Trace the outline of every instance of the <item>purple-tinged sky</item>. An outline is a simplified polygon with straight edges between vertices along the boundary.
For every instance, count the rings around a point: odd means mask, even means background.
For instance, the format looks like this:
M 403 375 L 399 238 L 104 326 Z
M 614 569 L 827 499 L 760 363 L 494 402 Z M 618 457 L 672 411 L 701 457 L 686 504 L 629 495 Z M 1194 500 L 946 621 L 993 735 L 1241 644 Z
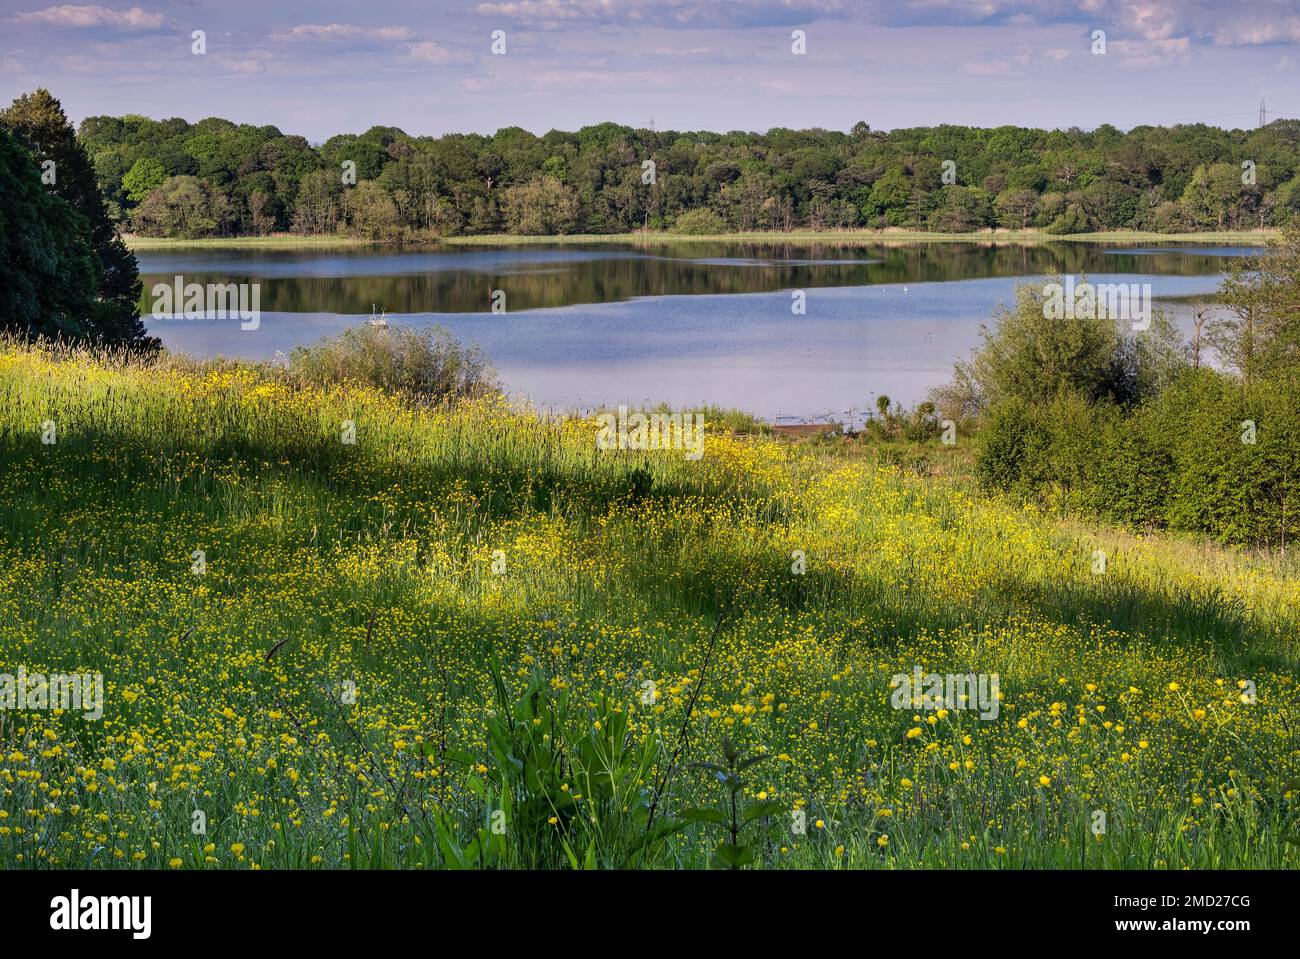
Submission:
M 1055 127 L 1199 122 L 1228 127 L 1254 127 L 1261 98 L 1277 116 L 1300 116 L 1300 0 L 767 0 L 686 3 L 682 0 L 432 0 L 428 2 L 264 0 L 105 0 L 91 4 L 52 4 L 45 0 L 0 0 L 0 101 L 42 85 L 55 92 L 75 122 L 89 115 L 136 113 L 159 118 L 220 116 L 320 139 L 389 124 L 413 134 L 488 132 L 515 124 L 539 133 L 605 121 L 678 130 L 765 130 L 775 126 L 847 129 L 861 119 L 878 129 L 944 123 Z M 206 33 L 206 55 L 192 53 L 194 30 Z M 806 54 L 792 53 L 794 30 L 806 34 Z M 493 31 L 505 31 L 505 53 L 493 55 Z M 1095 30 L 1105 31 L 1105 55 L 1093 53 Z

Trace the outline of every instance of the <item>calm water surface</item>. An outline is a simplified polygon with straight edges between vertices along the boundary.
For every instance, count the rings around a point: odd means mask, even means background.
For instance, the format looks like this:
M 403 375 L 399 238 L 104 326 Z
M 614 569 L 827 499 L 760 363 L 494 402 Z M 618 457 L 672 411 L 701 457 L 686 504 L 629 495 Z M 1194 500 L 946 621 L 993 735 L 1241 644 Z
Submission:
M 961 243 L 878 248 L 685 244 L 647 248 L 574 246 L 410 251 L 283 252 L 197 250 L 138 254 L 146 293 L 143 309 L 146 325 L 167 347 L 194 355 L 268 359 L 368 318 L 374 305 L 395 324 L 440 324 L 486 351 L 511 394 L 548 409 L 581 409 L 616 403 L 736 406 L 769 418 L 812 419 L 868 409 L 880 393 L 909 404 L 949 377 L 953 361 L 967 356 L 998 303 L 1011 303 L 1017 281 L 1041 280 L 1046 272 L 1085 274 L 1095 282 L 1151 283 L 1153 294 L 1186 323 L 1190 310 L 1178 300 L 1214 292 L 1227 259 L 1249 251 L 1245 247 L 1167 246 L 1122 247 L 1074 243 L 1026 247 Z M 261 328 L 242 332 L 238 320 L 157 320 L 150 315 L 152 284 L 172 282 L 177 274 L 187 282 L 260 284 Z M 807 315 L 791 315 L 791 290 L 806 291 Z M 507 313 L 490 312 L 492 290 L 505 291 Z

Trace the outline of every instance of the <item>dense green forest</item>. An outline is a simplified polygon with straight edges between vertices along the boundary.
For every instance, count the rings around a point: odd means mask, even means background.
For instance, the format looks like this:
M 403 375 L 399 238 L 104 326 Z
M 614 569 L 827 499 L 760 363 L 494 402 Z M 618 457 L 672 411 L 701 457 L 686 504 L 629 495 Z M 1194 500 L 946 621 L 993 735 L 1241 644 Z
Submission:
M 380 239 L 416 235 L 613 233 L 645 228 L 700 232 L 901 227 L 957 232 L 996 227 L 1075 233 L 1103 228 L 1171 232 L 1280 226 L 1300 214 L 1300 120 L 1278 120 L 1258 130 L 1226 130 L 1204 125 L 1053 130 L 944 126 L 879 132 L 860 122 L 850 131 L 772 129 L 765 133 L 653 131 L 609 123 L 537 136 L 516 126 L 485 135 L 413 136 L 390 126 L 334 136 L 319 146 L 270 126 L 239 125 L 219 118 L 155 120 L 133 116 L 86 118 L 79 131 L 113 215 L 140 235 L 192 238 L 290 231 L 303 234 L 351 233 Z

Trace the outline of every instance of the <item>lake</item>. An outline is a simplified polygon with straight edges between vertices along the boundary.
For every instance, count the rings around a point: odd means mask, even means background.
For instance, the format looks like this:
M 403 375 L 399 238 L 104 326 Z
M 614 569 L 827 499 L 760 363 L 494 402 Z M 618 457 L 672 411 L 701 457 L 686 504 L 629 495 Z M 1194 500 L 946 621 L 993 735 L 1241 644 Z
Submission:
M 968 355 L 998 303 L 1011 303 L 1017 282 L 1042 281 L 1045 273 L 1084 274 L 1093 282 L 1148 283 L 1185 326 L 1191 314 L 1186 299 L 1215 292 L 1227 259 L 1254 249 L 1184 244 L 1129 246 L 1083 243 L 1027 245 L 952 243 L 873 247 L 681 243 L 666 246 L 574 245 L 414 250 L 295 251 L 186 249 L 139 253 L 146 325 L 168 348 L 194 355 L 269 359 L 369 318 L 372 308 L 385 311 L 391 324 L 440 324 L 487 353 L 510 394 L 548 410 L 589 409 L 601 405 L 710 404 L 741 408 L 772 420 L 858 419 L 880 393 L 909 405 L 949 378 L 953 362 Z M 179 276 L 189 283 L 259 283 L 261 318 L 257 330 L 242 330 L 238 319 L 155 319 L 150 290 Z M 791 315 L 793 290 L 805 291 L 806 315 Z M 505 312 L 491 312 L 493 291 L 503 292 Z

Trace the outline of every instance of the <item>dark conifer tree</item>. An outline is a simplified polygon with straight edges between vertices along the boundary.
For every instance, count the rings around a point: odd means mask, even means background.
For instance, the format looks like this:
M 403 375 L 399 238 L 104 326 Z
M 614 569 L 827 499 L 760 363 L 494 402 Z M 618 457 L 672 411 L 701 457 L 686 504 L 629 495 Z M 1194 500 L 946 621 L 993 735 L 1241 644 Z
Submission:
M 0 116 L 0 124 L 26 145 L 43 173 L 47 188 L 68 203 L 86 222 L 89 244 L 98 262 L 97 301 L 89 315 L 81 319 L 84 335 L 100 342 L 154 348 L 158 342 L 148 337 L 139 316 L 140 283 L 137 264 L 110 219 L 96 180 L 94 168 L 57 99 L 43 88 L 17 98 Z M 53 167 L 43 166 L 51 160 Z
M 21 336 L 79 339 L 88 335 L 87 319 L 96 311 L 100 267 L 90 247 L 88 222 L 66 202 L 48 191 L 41 181 L 40 172 L 22 143 L 0 126 L 0 329 Z

